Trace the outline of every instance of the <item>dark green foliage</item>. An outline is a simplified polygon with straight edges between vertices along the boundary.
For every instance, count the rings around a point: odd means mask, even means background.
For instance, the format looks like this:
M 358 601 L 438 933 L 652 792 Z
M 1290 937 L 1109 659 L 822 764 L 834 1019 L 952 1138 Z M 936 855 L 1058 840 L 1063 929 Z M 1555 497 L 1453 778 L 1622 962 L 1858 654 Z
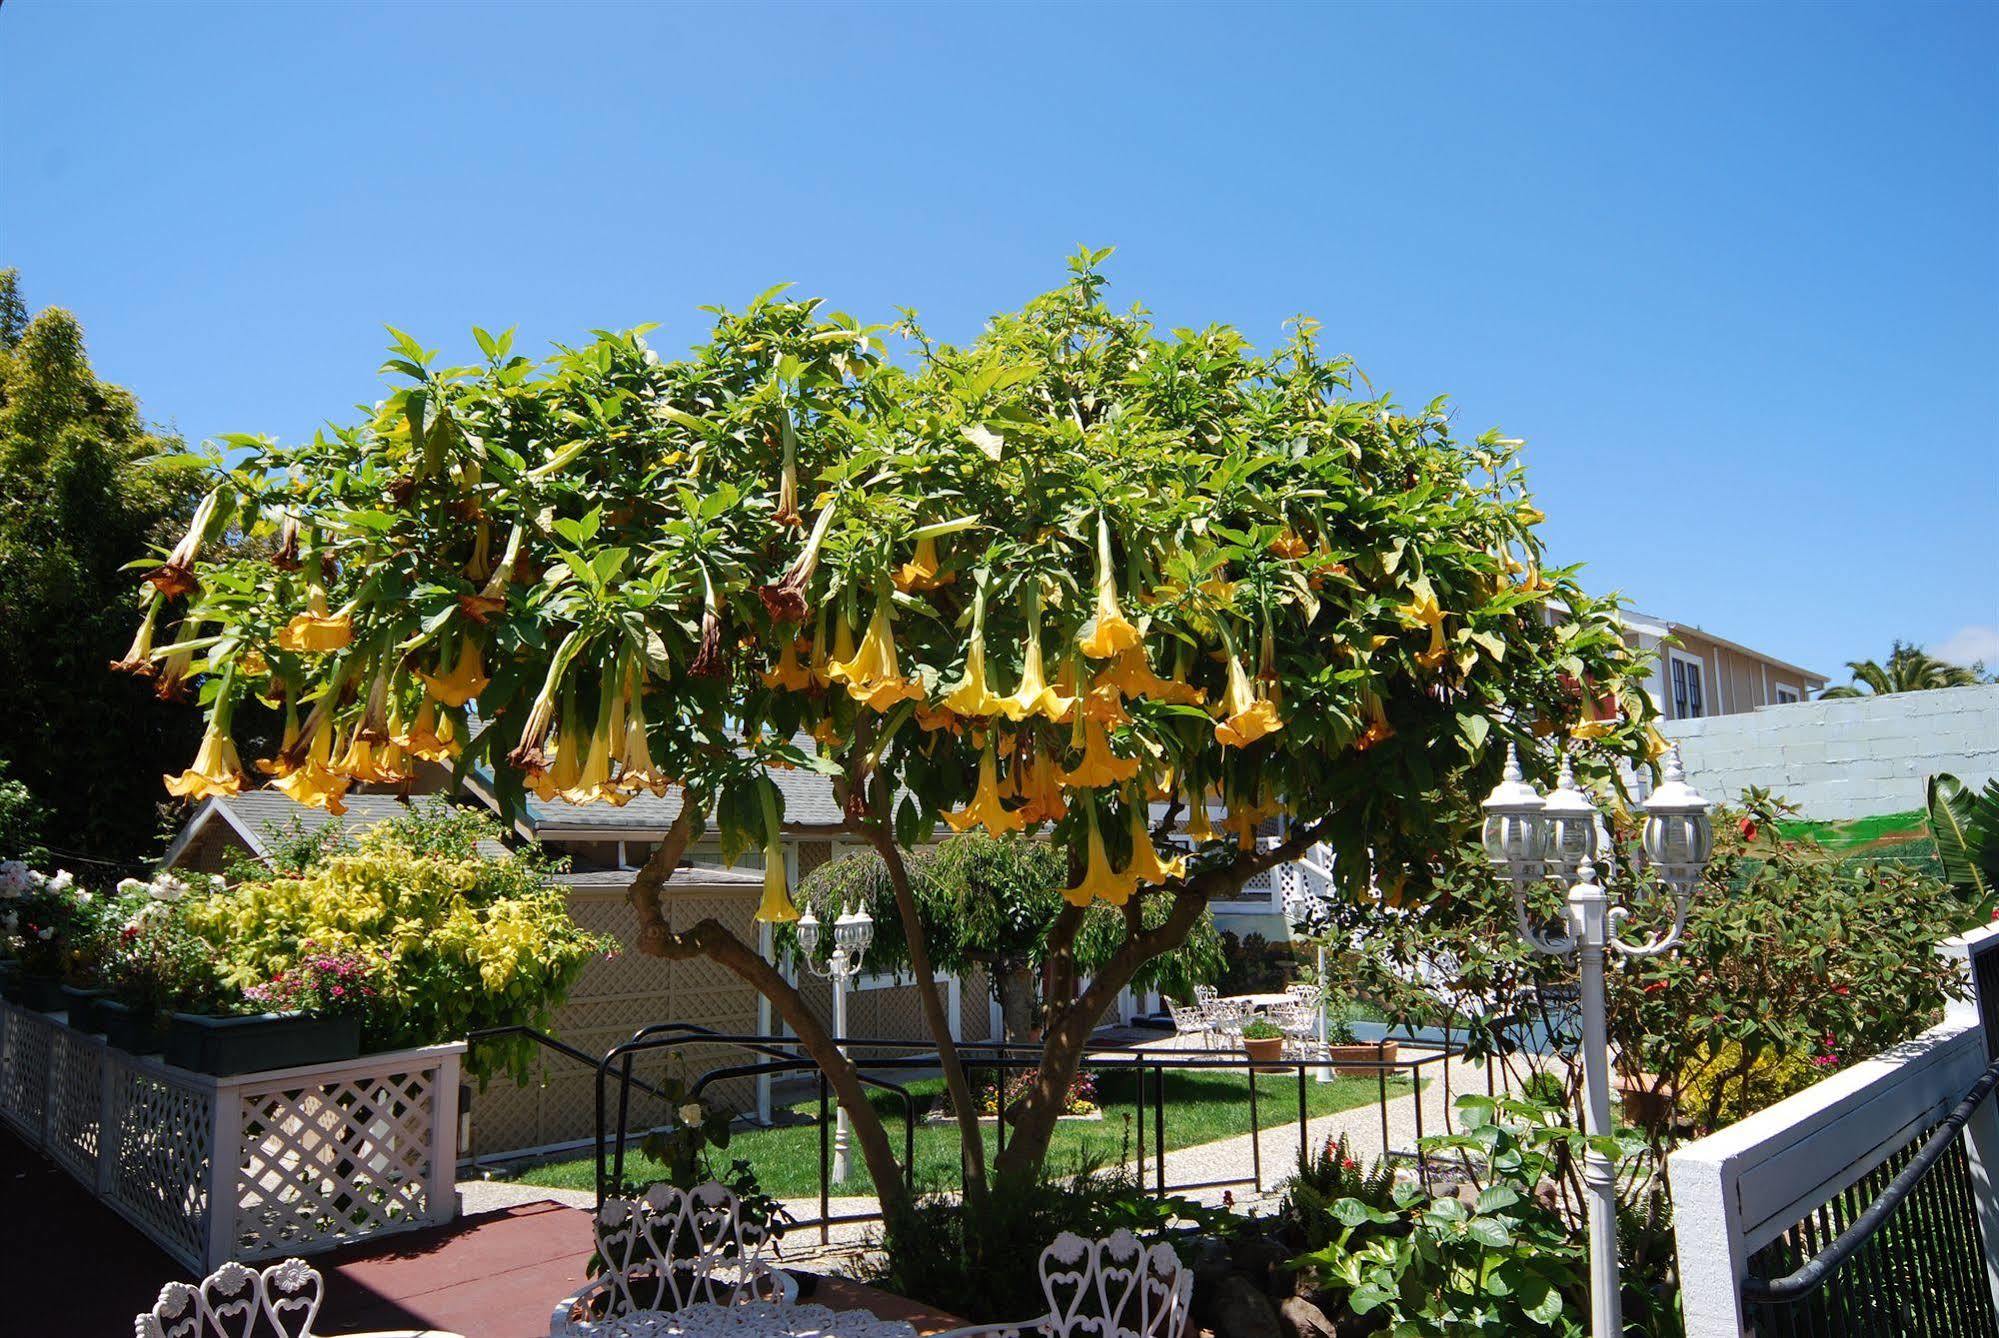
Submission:
M 1014 981 L 1034 991 L 1050 928 L 1063 904 L 1060 889 L 1069 882 L 1063 854 L 1049 843 L 1018 836 L 994 837 L 974 831 L 908 853 L 905 857 L 932 963 L 936 970 L 959 973 L 983 967 L 997 993 Z M 870 850 L 823 864 L 803 879 L 795 895 L 796 904 L 828 922 L 849 905 L 865 905 L 877 928 L 867 962 L 874 971 L 906 970 L 909 963 L 907 939 L 883 860 Z M 1195 984 L 1212 982 L 1221 974 L 1222 950 L 1210 915 L 1204 912 L 1183 946 L 1139 967 L 1133 987 L 1189 997 Z M 1073 947 L 1079 973 L 1089 975 L 1106 963 L 1126 939 L 1126 923 L 1119 909 L 1101 905 L 1091 907 Z M 1140 911 L 1147 929 L 1163 921 L 1171 907 L 1166 897 L 1146 894 Z M 779 927 L 780 947 L 795 942 L 791 929 Z
M 1290 1238 L 1308 1251 L 1322 1249 L 1333 1241 L 1344 1228 L 1332 1213 L 1332 1205 L 1343 1199 L 1352 1199 L 1383 1212 L 1393 1206 L 1394 1168 L 1384 1159 L 1377 1159 L 1371 1167 L 1363 1167 L 1354 1156 L 1349 1135 L 1342 1133 L 1336 1139 L 1329 1137 L 1315 1156 L 1300 1155 L 1297 1173 L 1287 1182 L 1278 1213 L 1292 1233 Z
M 0 858 L 20 859 L 33 867 L 51 863 L 41 843 L 47 820 L 46 811 L 24 784 L 10 777 L 4 758 L 0 758 Z
M 865 1281 L 977 1323 L 1017 1321 L 1045 1313 L 1047 1304 L 1039 1283 L 1038 1262 L 1041 1251 L 1063 1231 L 1098 1239 L 1124 1227 L 1149 1244 L 1177 1219 L 1196 1222 L 1213 1234 L 1227 1231 L 1233 1219 L 1225 1210 L 1212 1210 L 1176 1197 L 1153 1198 L 1129 1166 L 1107 1166 L 1086 1156 L 1066 1174 L 996 1176 L 983 1212 L 967 1212 L 955 1194 L 929 1194 L 919 1198 L 901 1218 L 890 1222 L 882 1235 L 879 1259 Z
M 1241 938 L 1231 932 L 1220 935 L 1223 970 L 1217 987 L 1226 995 L 1276 992 L 1283 990 L 1296 967 L 1296 957 L 1289 943 L 1272 943 L 1262 934 L 1253 933 Z
M 1989 919 L 1999 899 L 1999 780 L 1989 781 L 1982 792 L 1971 790 L 1954 776 L 1942 774 L 1930 778 L 1927 795 L 1928 822 L 1935 840 L 1944 878 L 1975 908 L 1975 919 Z
M 155 461 L 180 445 L 148 430 L 130 393 L 97 380 L 89 367 L 80 326 L 70 313 L 52 307 L 27 321 L 14 270 L 0 271 L 0 628 L 0 675 L 16 708 L 0 713 L 0 758 L 47 812 L 43 838 L 58 860 L 101 859 L 128 873 L 154 850 L 161 774 L 182 770 L 199 734 L 198 719 L 189 706 L 159 707 L 145 682 L 110 672 L 107 666 L 122 656 L 138 622 L 131 575 L 120 568 L 151 547 L 170 545 L 195 505 L 201 475 L 190 464 Z
M 1465 1096 L 1456 1105 L 1462 1133 L 1421 1140 L 1425 1155 L 1461 1159 L 1477 1193 L 1473 1200 L 1410 1181 L 1395 1185 L 1386 1208 L 1357 1197 L 1338 1198 L 1327 1208 L 1337 1227 L 1330 1243 L 1292 1259 L 1344 1307 L 1353 1332 L 1390 1332 L 1398 1338 L 1455 1338 L 1459 1335 L 1581 1334 L 1587 1309 L 1583 1245 L 1539 1190 L 1563 1162 L 1578 1159 L 1580 1137 L 1559 1123 L 1556 1113 L 1528 1102 Z

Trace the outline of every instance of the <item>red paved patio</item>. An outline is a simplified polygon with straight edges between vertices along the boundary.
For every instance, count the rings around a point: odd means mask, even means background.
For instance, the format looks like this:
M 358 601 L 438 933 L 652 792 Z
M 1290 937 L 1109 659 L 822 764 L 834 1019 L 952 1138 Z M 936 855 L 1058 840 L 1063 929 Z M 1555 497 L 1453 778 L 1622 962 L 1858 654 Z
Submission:
M 469 1217 L 443 1228 L 394 1236 L 311 1257 L 328 1282 L 322 1325 L 329 1335 L 384 1328 L 437 1328 L 477 1338 L 543 1338 L 554 1304 L 580 1287 L 592 1245 L 587 1213 L 552 1203 L 538 1203 Z M 66 1338 L 122 1338 L 162 1284 L 187 1273 L 115 1213 L 95 1201 L 71 1177 L 11 1135 L 0 1131 L 0 1290 L 11 1296 L 63 1297 Z M 885 1317 L 908 1319 L 924 1334 L 938 1333 L 963 1322 L 843 1279 L 799 1274 L 802 1292 L 835 1309 L 866 1308 Z

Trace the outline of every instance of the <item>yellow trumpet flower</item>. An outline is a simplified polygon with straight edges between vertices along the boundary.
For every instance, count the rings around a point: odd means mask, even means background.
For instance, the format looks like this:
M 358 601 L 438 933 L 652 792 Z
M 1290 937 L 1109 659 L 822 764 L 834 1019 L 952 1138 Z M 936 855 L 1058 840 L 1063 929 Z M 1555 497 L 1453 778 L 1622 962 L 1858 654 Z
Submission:
M 285 725 L 279 749 L 273 758 L 257 760 L 254 765 L 258 771 L 274 778 L 286 776 L 296 768 L 300 726 L 296 704 L 288 695 L 285 702 Z
M 1076 766 L 1062 774 L 1062 784 L 1074 788 L 1100 788 L 1128 781 L 1136 775 L 1140 764 L 1138 758 L 1119 758 L 1112 753 L 1105 726 L 1092 718 L 1084 724 L 1084 755 Z
M 1288 526 L 1269 544 L 1269 551 L 1276 556 L 1294 560 L 1303 556 L 1309 551 L 1309 547 L 1295 529 Z
M 807 667 L 811 687 L 825 688 L 831 685 L 830 665 L 835 655 L 844 650 L 839 658 L 850 658 L 852 653 L 851 635 L 842 619 L 840 631 L 836 635 L 836 644 L 830 652 L 826 642 L 828 612 L 822 607 L 816 620 Z
M 1644 751 L 1644 760 L 1649 763 L 1655 763 L 1670 751 L 1671 745 L 1654 725 L 1648 725 L 1646 729 Z
M 934 732 L 940 731 L 957 734 L 963 729 L 963 720 L 950 710 L 940 707 L 934 708 L 919 702 L 914 711 L 914 720 L 924 730 Z
M 618 783 L 628 793 L 636 794 L 641 788 L 647 790 L 662 798 L 671 784 L 670 778 L 655 763 L 650 752 L 647 725 L 643 714 L 642 681 L 638 671 L 633 669 L 628 685 L 629 708 L 627 712 Z
M 829 666 L 829 675 L 836 681 L 844 683 L 851 697 L 877 711 L 886 711 L 902 700 L 923 700 L 924 691 L 920 680 L 903 677 L 899 670 L 897 651 L 893 638 L 890 601 L 885 597 L 880 599 L 857 654 L 844 661 L 836 661 Z
M 620 691 L 614 690 L 607 674 L 594 728 L 584 752 L 584 761 L 574 784 L 562 793 L 566 801 L 580 805 L 602 800 L 622 807 L 632 796 L 614 784 L 612 776 L 613 748 L 622 749 L 624 738 L 624 716 Z
M 336 816 L 346 811 L 342 798 L 352 784 L 349 778 L 334 771 L 330 764 L 333 741 L 333 722 L 329 703 L 338 692 L 337 683 L 314 710 L 308 722 L 308 742 L 304 757 L 274 782 L 274 787 L 299 804 L 322 808 Z
M 1003 700 L 990 690 L 986 668 L 984 636 L 985 608 L 984 586 L 982 582 L 974 595 L 973 620 L 967 652 L 964 677 L 950 691 L 944 699 L 943 706 L 960 716 L 978 718 L 995 715 L 1003 711 Z
M 1578 740 L 1589 740 L 1607 737 L 1617 729 L 1619 722 L 1613 718 L 1580 721 L 1570 729 L 1571 737 Z
M 1094 680 L 1094 687 L 1114 686 L 1125 698 L 1149 697 L 1157 700 L 1168 701 L 1179 699 L 1188 686 L 1184 683 L 1162 678 L 1153 670 L 1145 647 L 1141 644 L 1125 650 L 1110 665 L 1098 672 Z
M 1411 600 L 1397 609 L 1397 613 L 1406 624 L 1413 627 L 1428 626 L 1431 639 L 1426 650 L 1417 654 L 1415 658 L 1418 665 L 1429 672 L 1440 667 L 1448 656 L 1448 647 L 1444 631 L 1445 615 L 1427 579 L 1418 581 L 1412 589 Z
M 762 671 L 761 677 L 768 688 L 789 691 L 804 691 L 813 685 L 813 672 L 798 660 L 799 649 L 803 645 L 810 653 L 811 643 L 795 638 L 787 638 L 777 664 L 770 669 Z
M 204 734 L 192 766 L 179 775 L 163 777 L 168 791 L 177 797 L 199 799 L 214 796 L 234 796 L 242 790 L 245 778 L 237 751 L 224 723 L 213 717 Z M 218 705 L 217 717 L 224 711 Z
M 152 661 L 153 640 L 158 612 L 166 600 L 154 593 L 147 600 L 143 619 L 132 644 L 124 658 L 108 665 L 114 671 L 129 673 L 142 678 L 152 677 L 158 671 Z
M 1057 765 L 1047 751 L 1037 752 L 1028 767 L 1025 779 L 1019 783 L 1024 802 L 1018 813 L 1029 824 L 1060 821 L 1068 812 L 1068 800 L 1062 785 Z
M 508 590 L 515 576 L 525 531 L 523 525 L 517 524 L 512 528 L 501 559 L 477 594 L 460 594 L 457 601 L 464 615 L 482 625 L 505 607 Z
M 1370 722 L 1354 745 L 1356 751 L 1365 751 L 1393 736 L 1395 731 L 1387 719 L 1382 701 L 1376 694 L 1371 692 L 1366 695 L 1365 706 Z
M 1178 856 L 1166 861 L 1160 861 L 1147 826 L 1145 805 L 1135 800 L 1129 804 L 1132 855 L 1125 872 L 1141 883 L 1158 884 L 1183 875 L 1185 868 L 1185 856 Z
M 1078 634 L 1077 643 L 1083 654 L 1092 659 L 1106 659 L 1140 645 L 1142 640 L 1137 628 L 1126 619 L 1118 606 L 1107 523 L 1103 513 L 1098 514 L 1096 604 L 1095 617 Z
M 997 836 L 1026 827 L 1026 820 L 1019 812 L 1005 809 L 999 792 L 995 749 L 990 745 L 982 752 L 978 781 L 973 798 L 960 813 L 945 814 L 944 819 L 954 831 L 963 832 L 976 825 L 981 825 L 991 834 Z
M 1219 710 L 1222 717 L 1214 725 L 1214 737 L 1223 746 L 1246 747 L 1282 727 L 1275 703 L 1259 697 L 1237 655 L 1231 649 L 1228 654 L 1228 683 Z
M 351 643 L 353 634 L 351 618 L 345 613 L 330 612 L 326 592 L 319 575 L 320 564 L 316 548 L 308 560 L 313 574 L 309 580 L 306 610 L 292 618 L 278 634 L 277 641 L 281 649 L 297 653 L 326 653 L 344 648 Z
M 758 922 L 789 922 L 799 920 L 800 914 L 791 898 L 786 879 L 785 862 L 775 785 L 766 780 L 762 785 L 762 804 L 766 830 L 764 890 L 755 918 Z
M 894 583 L 899 590 L 909 592 L 933 590 L 956 582 L 956 572 L 941 571 L 941 562 L 933 535 L 918 538 L 912 560 L 900 566 L 894 575 Z
M 414 723 L 396 740 L 411 755 L 422 760 L 443 763 L 455 758 L 461 749 L 457 738 L 456 717 L 447 709 L 441 712 L 434 698 L 426 694 L 420 705 Z
M 1172 677 L 1166 681 L 1160 692 L 1162 699 L 1171 703 L 1191 705 L 1206 708 L 1207 700 L 1203 690 L 1187 681 L 1191 656 L 1184 645 L 1175 658 L 1175 666 Z
M 1117 871 L 1111 867 L 1093 809 L 1086 807 L 1085 818 L 1087 829 L 1086 854 L 1084 875 L 1075 886 L 1063 889 L 1062 895 L 1069 904 L 1085 908 L 1098 900 L 1114 906 L 1124 905 L 1137 884 L 1137 877 L 1129 871 Z
M 1186 836 L 1193 841 L 1204 842 L 1216 839 L 1217 834 L 1210 821 L 1205 788 L 1190 782 L 1187 788 L 1187 803 L 1189 814 L 1184 830 Z
M 1037 594 L 1029 599 L 1027 635 L 1020 681 L 1017 691 L 1000 701 L 1000 710 L 1009 720 L 1020 721 L 1034 715 L 1040 715 L 1053 722 L 1065 721 L 1074 704 L 1073 698 L 1064 697 L 1045 683 L 1040 635 L 1040 600 Z
M 489 684 L 490 680 L 484 672 L 481 648 L 476 640 L 468 636 L 461 640 L 456 660 L 449 673 L 427 674 L 419 672 L 418 676 L 442 705 L 455 708 L 464 706 Z

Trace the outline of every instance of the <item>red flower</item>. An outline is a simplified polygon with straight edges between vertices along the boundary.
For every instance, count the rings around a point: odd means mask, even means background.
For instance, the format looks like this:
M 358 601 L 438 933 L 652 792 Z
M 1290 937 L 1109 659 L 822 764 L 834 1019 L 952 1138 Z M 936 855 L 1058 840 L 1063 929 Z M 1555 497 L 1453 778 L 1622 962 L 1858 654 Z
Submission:
M 1644 987 L 1644 993 L 1649 994 L 1654 994 L 1662 992 L 1669 988 L 1668 982 L 1662 980 L 1649 983 Z
M 1739 830 L 1743 840 L 1754 840 L 1758 833 L 1759 829 L 1757 824 L 1753 818 L 1745 817 L 1739 821 Z

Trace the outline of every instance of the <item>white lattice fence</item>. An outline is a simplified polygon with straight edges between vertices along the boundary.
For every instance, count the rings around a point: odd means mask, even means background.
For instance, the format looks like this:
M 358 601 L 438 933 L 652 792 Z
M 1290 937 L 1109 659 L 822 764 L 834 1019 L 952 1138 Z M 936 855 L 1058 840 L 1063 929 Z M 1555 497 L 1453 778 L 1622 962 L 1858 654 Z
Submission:
M 6 1025 L 0 1032 L 0 1115 L 32 1145 L 40 1146 L 44 1138 L 49 1072 L 50 1038 L 59 1025 L 46 1015 L 0 1003 L 6 1012 Z
M 448 1222 L 456 1214 L 457 1100 L 463 1043 L 365 1056 L 357 1060 L 224 1077 L 193 1073 L 121 1051 L 66 1026 L 60 1017 L 0 1003 L 0 1114 L 190 1270 L 207 1273 L 225 1261 L 307 1253 L 363 1237 Z
M 108 1046 L 102 1037 L 78 1032 L 66 1026 L 51 1029 L 45 1112 L 45 1152 L 86 1184 L 96 1185 L 99 1172 L 102 1117 L 105 1100 L 105 1054 Z

